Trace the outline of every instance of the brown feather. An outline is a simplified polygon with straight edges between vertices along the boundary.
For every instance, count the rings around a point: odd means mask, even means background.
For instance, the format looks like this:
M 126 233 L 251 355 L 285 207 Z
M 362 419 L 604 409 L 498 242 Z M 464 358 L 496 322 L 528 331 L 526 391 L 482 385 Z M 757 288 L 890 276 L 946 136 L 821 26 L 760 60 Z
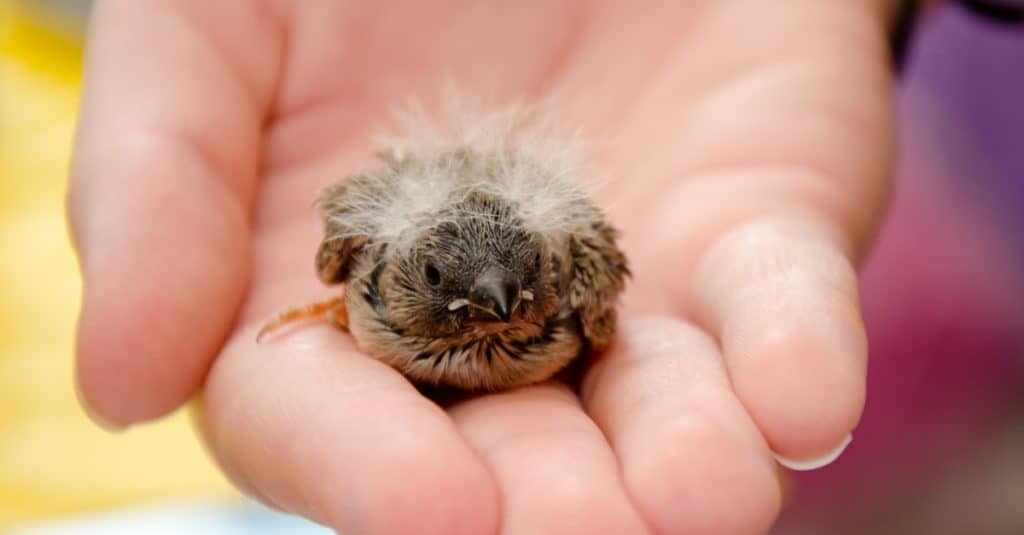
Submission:
M 326 284 L 346 283 L 344 302 L 350 332 L 360 349 L 399 370 L 415 383 L 468 390 L 492 390 L 543 381 L 567 366 L 586 346 L 599 350 L 608 346 L 615 335 L 617 299 L 629 274 L 626 257 L 617 246 L 618 233 L 564 171 L 547 168 L 509 146 L 483 152 L 459 144 L 446 150 L 414 153 L 390 148 L 377 153 L 385 165 L 378 170 L 356 174 L 324 190 L 319 203 L 325 233 L 315 257 L 317 275 Z M 483 305 L 471 301 L 485 273 L 502 277 L 501 295 L 509 294 L 507 317 L 477 315 Z

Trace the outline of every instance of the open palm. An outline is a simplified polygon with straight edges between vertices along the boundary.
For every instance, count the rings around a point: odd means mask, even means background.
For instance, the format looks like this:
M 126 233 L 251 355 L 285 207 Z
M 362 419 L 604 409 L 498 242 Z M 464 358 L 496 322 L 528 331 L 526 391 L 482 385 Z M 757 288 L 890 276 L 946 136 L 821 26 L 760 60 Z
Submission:
M 78 375 L 84 397 L 97 418 L 117 427 L 164 415 L 203 390 L 203 432 L 225 471 L 240 487 L 263 501 L 352 533 L 755 533 L 768 529 L 780 505 L 775 458 L 816 459 L 838 448 L 856 424 L 863 404 L 866 352 L 853 267 L 870 240 L 885 198 L 891 153 L 885 2 L 794 0 L 718 2 L 390 2 L 143 2 L 99 1 L 91 32 L 86 92 L 73 172 L 69 209 L 85 278 L 85 299 L 79 327 Z M 396 101 L 436 89 L 445 77 L 500 98 L 552 98 L 606 146 L 598 164 L 612 178 L 597 194 L 624 236 L 634 275 L 625 298 L 620 342 L 573 386 L 553 382 L 467 400 L 445 410 L 425 398 L 395 371 L 358 353 L 347 335 L 324 325 L 306 328 L 265 345 L 255 346 L 255 331 L 272 311 L 329 296 L 311 271 L 319 230 L 310 204 L 321 187 L 373 164 L 370 135 Z

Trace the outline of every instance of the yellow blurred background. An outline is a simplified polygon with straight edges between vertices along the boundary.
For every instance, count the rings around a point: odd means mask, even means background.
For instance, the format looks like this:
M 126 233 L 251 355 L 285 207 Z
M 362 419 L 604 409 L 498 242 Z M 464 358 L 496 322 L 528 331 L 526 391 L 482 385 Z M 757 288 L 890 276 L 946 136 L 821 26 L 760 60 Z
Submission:
M 73 332 L 80 295 L 80 280 L 64 221 L 64 194 L 82 70 L 81 23 L 26 0 L 0 0 L 0 529 L 28 520 L 181 496 L 234 496 L 233 491 L 206 456 L 185 413 L 115 435 L 94 426 L 79 408 L 73 388 Z

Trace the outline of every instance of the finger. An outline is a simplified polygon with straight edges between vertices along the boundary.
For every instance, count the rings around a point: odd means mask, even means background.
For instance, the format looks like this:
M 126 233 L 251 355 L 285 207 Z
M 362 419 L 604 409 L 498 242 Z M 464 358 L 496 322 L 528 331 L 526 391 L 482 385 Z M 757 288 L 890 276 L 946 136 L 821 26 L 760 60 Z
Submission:
M 331 526 L 341 533 L 378 534 L 432 533 L 443 534 L 493 534 L 498 521 L 497 491 L 482 461 L 463 440 L 445 412 L 422 396 L 392 368 L 358 353 L 347 337 L 327 325 L 299 329 L 287 336 L 255 345 L 255 329 L 243 329 L 216 361 L 204 391 L 203 430 L 213 452 L 233 480 L 272 505 Z
M 790 1 L 791 9 L 780 9 L 777 2 L 725 4 L 708 20 L 702 43 L 732 59 L 702 63 L 720 78 L 688 113 L 688 141 L 678 164 L 665 167 L 665 181 L 678 171 L 694 176 L 688 193 L 714 190 L 724 202 L 700 196 L 708 214 L 699 240 L 675 242 L 688 250 L 686 266 L 696 266 L 695 277 L 685 277 L 686 306 L 720 340 L 734 389 L 773 448 L 782 457 L 812 466 L 828 460 L 845 444 L 863 409 L 866 345 L 857 307 L 855 277 L 850 260 L 866 248 L 883 207 L 891 158 L 890 72 L 884 35 L 885 15 L 880 3 Z M 675 70 L 671 82 L 691 71 Z M 738 177 L 732 184 L 716 179 L 722 176 Z M 648 184 L 650 189 L 665 189 L 665 182 Z M 840 83 L 849 76 L 864 83 Z M 751 38 L 736 41 L 737 30 Z
M 570 533 L 644 533 L 646 528 L 625 493 L 614 457 L 599 429 L 582 410 L 575 395 L 563 384 L 546 383 L 541 385 L 486 396 L 465 402 L 453 408 L 450 413 L 463 433 L 488 464 L 502 491 L 502 534 Z
M 766 218 L 744 225 L 725 235 L 708 252 L 697 269 L 693 289 L 694 302 L 702 321 L 720 338 L 734 389 L 775 452 L 795 466 L 809 462 L 808 469 L 829 461 L 844 447 L 862 412 L 865 392 L 867 341 L 859 310 L 856 274 L 844 251 L 850 247 L 825 224 L 813 219 Z
M 83 272 L 84 294 L 77 341 L 78 379 L 83 400 L 98 419 L 116 427 L 161 415 L 175 408 L 195 392 L 227 332 L 246 285 L 248 254 L 247 205 L 255 184 L 259 161 L 260 125 L 269 99 L 275 67 L 274 41 L 245 2 L 220 2 L 214 7 L 193 2 L 154 2 L 98 1 L 90 29 L 85 92 L 70 185 L 69 214 Z M 264 59 L 250 62 L 244 52 Z
M 669 318 L 651 317 L 623 322 L 618 344 L 589 370 L 583 384 L 584 406 L 609 439 L 618 458 L 629 494 L 655 533 L 713 533 L 746 534 L 763 533 L 770 527 L 779 509 L 780 496 L 775 465 L 766 444 L 732 392 L 715 345 L 708 336 L 691 326 Z

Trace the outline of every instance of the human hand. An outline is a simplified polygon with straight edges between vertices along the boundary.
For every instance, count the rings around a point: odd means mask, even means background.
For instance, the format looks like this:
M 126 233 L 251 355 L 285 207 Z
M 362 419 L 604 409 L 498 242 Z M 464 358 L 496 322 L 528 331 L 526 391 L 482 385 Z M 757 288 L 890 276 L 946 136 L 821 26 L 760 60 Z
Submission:
M 887 2 L 790 0 L 633 5 L 585 2 L 458 5 L 454 3 L 229 2 L 100 0 L 91 29 L 87 82 L 70 192 L 70 213 L 86 284 L 78 337 L 78 378 L 84 399 L 98 419 L 120 427 L 168 413 L 203 389 L 202 430 L 219 463 L 237 485 L 267 503 L 351 533 L 594 533 L 755 533 L 768 529 L 781 502 L 772 450 L 790 459 L 814 459 L 838 447 L 857 422 L 863 404 L 866 352 L 853 267 L 868 244 L 883 206 L 892 151 L 886 36 Z M 264 347 L 253 343 L 259 324 L 278 309 L 329 295 L 311 272 L 318 237 L 311 201 L 321 187 L 371 163 L 369 135 L 397 99 L 431 89 L 449 73 L 464 87 L 500 88 L 496 97 L 536 96 L 571 102 L 565 114 L 583 118 L 586 132 L 611 142 L 600 163 L 614 178 L 598 195 L 623 234 L 635 277 L 626 292 L 620 344 L 588 370 L 578 391 L 556 382 L 481 397 L 441 410 L 390 368 L 358 353 L 345 334 L 324 326 L 305 328 Z

